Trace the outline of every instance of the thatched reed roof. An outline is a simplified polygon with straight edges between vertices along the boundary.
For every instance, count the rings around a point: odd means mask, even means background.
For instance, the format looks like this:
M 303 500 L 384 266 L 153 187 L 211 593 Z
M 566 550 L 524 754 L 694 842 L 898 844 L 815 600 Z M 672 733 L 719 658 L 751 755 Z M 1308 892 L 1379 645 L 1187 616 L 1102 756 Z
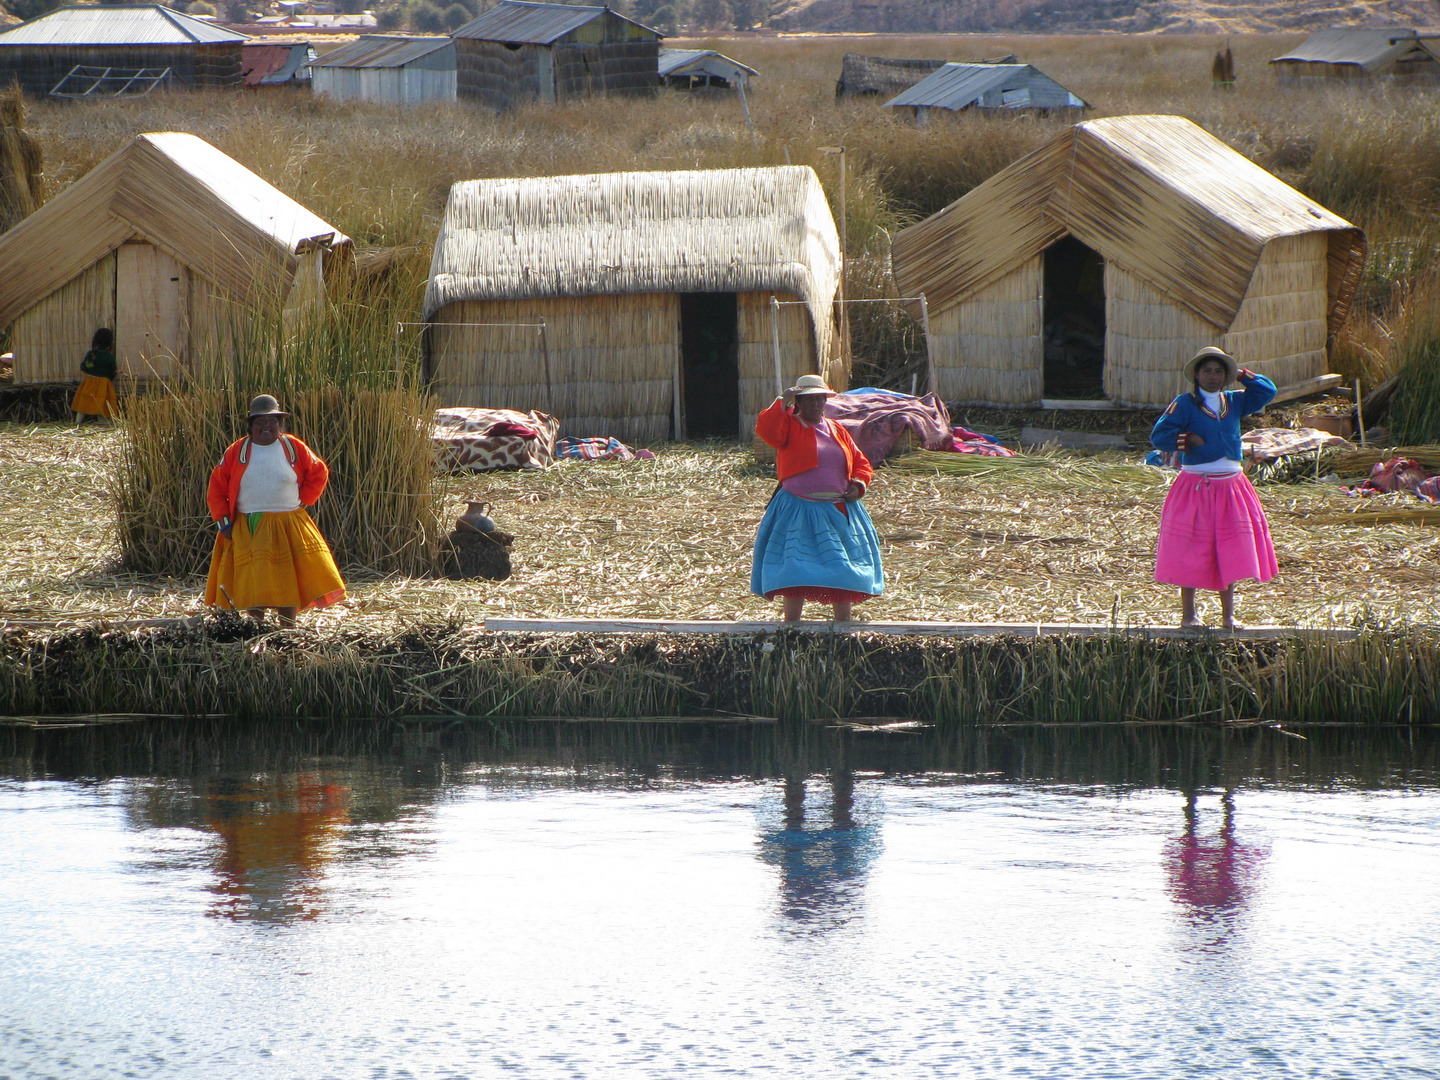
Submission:
M 783 291 L 796 294 L 810 305 L 821 356 L 826 354 L 840 266 L 839 237 L 819 179 L 808 165 L 725 170 L 623 173 L 460 182 L 452 187 L 436 245 L 424 305 L 426 320 L 448 304 L 463 301 L 651 293 Z
M 6 324 L 126 241 L 136 238 L 149 242 L 241 300 L 286 295 L 295 275 L 298 255 L 317 246 L 334 247 L 350 244 L 348 237 L 205 141 L 191 134 L 170 132 L 139 135 L 0 238 L 0 327 Z
M 1274 59 L 1270 63 L 1289 63 L 1296 62 L 1353 65 L 1368 73 L 1374 73 L 1413 53 L 1425 53 L 1440 59 L 1440 36 L 1420 37 L 1415 30 L 1407 28 L 1375 29 L 1356 29 L 1332 27 L 1318 32 L 1289 52 Z
M 1365 240 L 1361 230 L 1296 191 L 1187 119 L 1171 116 L 1126 116 L 1090 121 L 1074 126 L 928 219 L 896 235 L 891 257 L 897 283 L 905 296 L 924 291 L 932 311 L 947 309 L 991 284 L 1069 233 L 1217 328 L 1228 329 L 1237 314 L 1265 245 L 1274 238 L 1314 232 L 1330 233 L 1330 330 L 1336 331 L 1343 320 L 1364 262 Z

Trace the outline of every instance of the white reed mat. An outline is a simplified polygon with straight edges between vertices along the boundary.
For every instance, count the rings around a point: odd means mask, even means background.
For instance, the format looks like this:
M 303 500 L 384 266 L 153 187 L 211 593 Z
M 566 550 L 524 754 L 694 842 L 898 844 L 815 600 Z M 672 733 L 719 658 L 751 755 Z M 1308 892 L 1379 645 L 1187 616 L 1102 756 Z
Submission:
M 1356 632 L 1347 628 L 1306 628 L 1271 626 L 1252 626 L 1231 632 L 1216 628 L 1184 629 L 1176 627 L 1119 627 L 1106 624 L 1048 624 L 856 621 L 841 623 L 825 620 L 786 623 L 767 621 L 579 619 L 488 618 L 482 628 L 490 632 L 568 633 L 766 634 L 784 629 L 818 633 L 858 633 L 966 637 L 1007 635 L 1029 637 L 1069 635 L 1086 636 L 1125 635 L 1192 638 L 1210 634 L 1250 639 L 1272 639 L 1306 636 L 1352 638 Z

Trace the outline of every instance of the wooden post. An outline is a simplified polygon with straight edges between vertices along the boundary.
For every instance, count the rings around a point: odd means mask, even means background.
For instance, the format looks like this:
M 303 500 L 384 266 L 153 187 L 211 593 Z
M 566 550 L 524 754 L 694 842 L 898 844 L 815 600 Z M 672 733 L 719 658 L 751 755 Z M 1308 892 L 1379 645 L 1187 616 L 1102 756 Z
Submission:
M 1367 444 L 1367 439 L 1363 411 L 1363 403 L 1361 395 L 1361 383 L 1357 377 L 1354 386 L 1354 393 L 1356 420 L 1360 441 L 1360 445 L 1363 449 Z
M 779 309 L 778 299 L 772 294 L 770 301 L 772 344 L 777 397 L 782 397 L 784 390 L 784 381 L 782 373 L 778 317 Z
M 546 389 L 547 412 L 553 417 L 555 413 L 553 398 L 553 386 L 548 348 L 547 326 L 543 318 L 539 328 L 543 361 L 543 367 Z
M 846 243 L 848 222 L 846 192 L 847 183 L 846 162 L 846 148 L 842 146 L 818 147 L 822 153 L 839 155 L 839 203 L 840 219 L 839 228 L 840 266 L 836 297 L 837 323 L 840 339 L 840 350 L 842 366 L 848 380 L 851 369 L 851 345 L 848 322 L 845 282 L 847 266 Z
M 741 72 L 736 84 L 745 120 L 753 141 L 756 141 L 756 134 L 748 105 L 746 93 L 746 83 L 748 76 Z
M 927 386 L 927 393 L 932 394 L 937 393 L 935 366 L 931 349 L 930 338 L 931 333 L 927 302 L 925 294 L 921 291 L 919 299 L 926 354 Z

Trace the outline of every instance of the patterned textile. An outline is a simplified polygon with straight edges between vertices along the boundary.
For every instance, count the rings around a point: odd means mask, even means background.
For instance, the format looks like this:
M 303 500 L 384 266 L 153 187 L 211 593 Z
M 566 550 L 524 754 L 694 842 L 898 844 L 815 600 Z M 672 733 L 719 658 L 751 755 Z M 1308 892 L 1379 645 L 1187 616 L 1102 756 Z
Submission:
M 514 468 L 530 470 L 542 469 L 554 463 L 556 439 L 561 423 L 552 416 L 538 411 L 524 412 L 503 409 L 457 408 L 436 409 L 432 421 L 431 439 L 441 468 L 448 471 L 485 471 Z
M 1016 456 L 1015 452 L 1003 446 L 995 438 L 975 432 L 960 426 L 951 428 L 952 446 L 948 448 L 958 453 L 986 456 L 1008 457 Z
M 217 534 L 207 582 L 205 603 L 224 609 L 242 609 L 270 607 L 322 608 L 345 598 L 345 585 L 326 542 L 304 508 L 286 512 L 240 515 L 233 524 L 230 538 Z M 252 518 L 259 518 L 258 527 L 251 533 Z
M 579 438 L 568 437 L 560 440 L 556 447 L 556 456 L 580 460 L 599 461 L 632 461 L 642 458 L 654 457 L 653 453 L 645 450 L 635 451 L 614 437 L 601 437 Z
M 1268 581 L 1279 572 L 1267 519 L 1250 481 L 1242 473 L 1214 476 L 1181 473 L 1171 485 L 1162 510 L 1157 549 L 1155 580 L 1180 587 L 1224 591 L 1237 581 L 1249 579 Z
M 954 450 L 950 418 L 944 403 L 935 396 L 911 397 L 879 392 L 851 392 L 834 395 L 827 402 L 824 415 L 844 426 L 856 444 L 872 465 L 877 465 L 891 453 L 907 431 L 913 432 L 914 441 L 927 450 Z
M 1435 476 L 1424 481 L 1413 490 L 1416 495 L 1429 503 L 1440 503 L 1440 476 Z
M 1318 449 L 1332 446 L 1345 447 L 1350 445 L 1346 439 L 1314 428 L 1258 428 L 1241 435 L 1242 452 L 1249 452 L 1256 464 L 1279 459 L 1288 455 L 1314 451 Z
M 1404 490 L 1413 492 L 1430 501 L 1435 501 L 1419 491 L 1431 478 L 1423 465 L 1413 459 L 1394 458 L 1376 463 L 1369 477 L 1360 485 L 1341 489 L 1348 495 L 1362 497 Z

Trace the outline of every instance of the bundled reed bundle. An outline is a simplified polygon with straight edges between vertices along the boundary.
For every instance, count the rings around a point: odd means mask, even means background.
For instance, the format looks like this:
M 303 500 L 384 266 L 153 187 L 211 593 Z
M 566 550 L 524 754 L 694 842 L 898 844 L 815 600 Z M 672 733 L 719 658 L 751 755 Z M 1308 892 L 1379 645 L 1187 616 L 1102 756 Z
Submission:
M 378 573 L 420 573 L 433 568 L 437 540 L 439 491 L 425 421 L 433 407 L 415 379 L 413 364 L 398 370 L 389 358 L 394 310 L 354 292 L 328 302 L 322 314 L 287 329 L 285 315 L 273 306 L 234 314 L 171 393 L 133 398 L 125 402 L 126 432 L 115 484 L 122 555 L 127 568 L 144 573 L 184 575 L 203 571 L 215 536 L 204 497 L 209 475 L 230 442 L 244 434 L 247 405 L 256 393 L 274 393 L 292 414 L 289 427 L 330 465 L 330 486 L 311 512 L 342 567 Z

